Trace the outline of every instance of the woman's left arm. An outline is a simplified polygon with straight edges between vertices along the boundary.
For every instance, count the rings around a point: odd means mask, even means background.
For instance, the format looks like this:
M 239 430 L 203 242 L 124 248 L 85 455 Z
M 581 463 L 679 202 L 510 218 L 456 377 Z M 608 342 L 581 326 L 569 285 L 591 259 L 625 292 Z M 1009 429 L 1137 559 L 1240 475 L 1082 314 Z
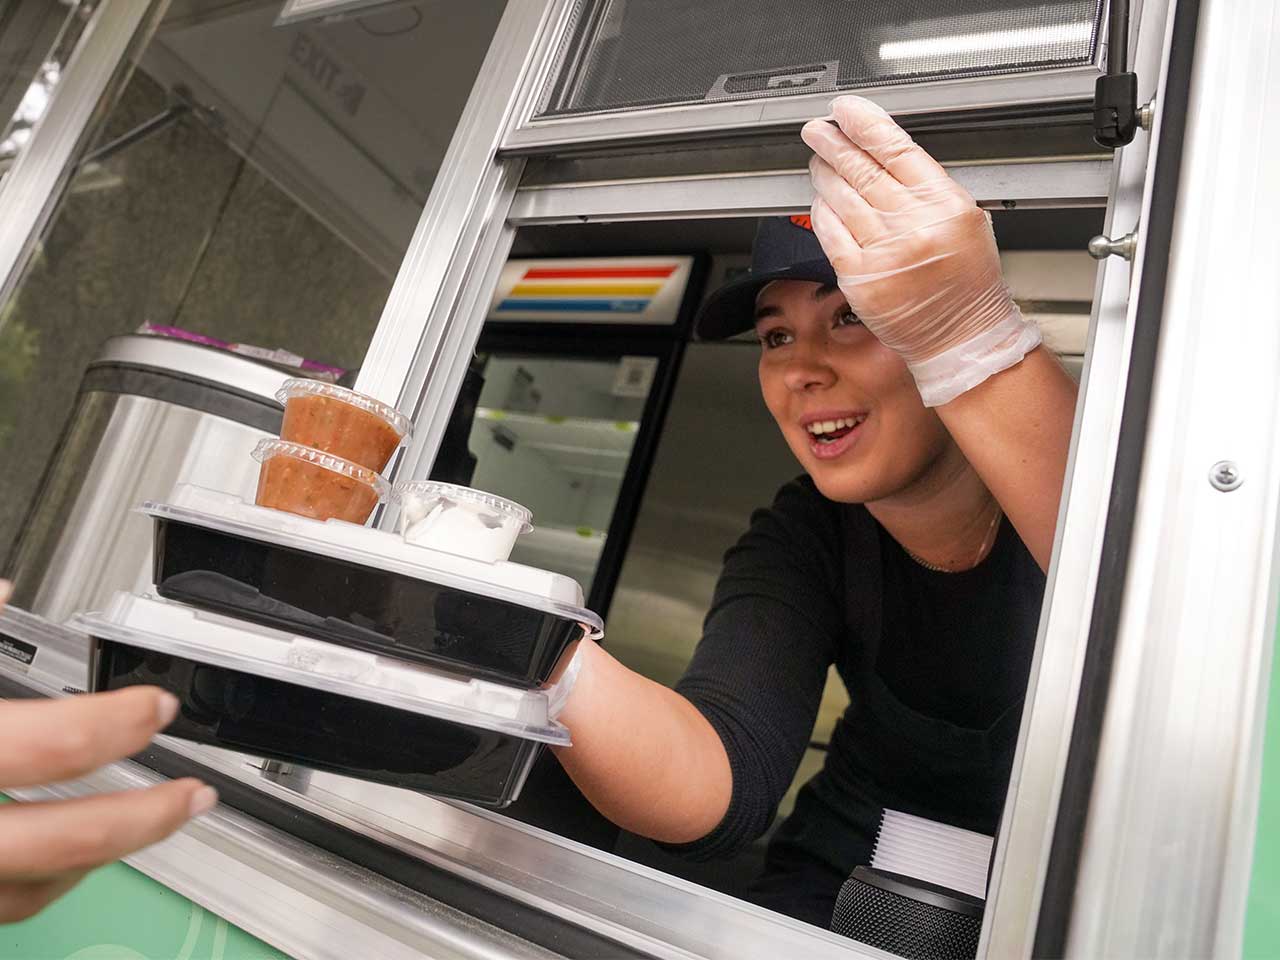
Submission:
M 903 358 L 914 377 L 923 402 L 934 409 L 1014 525 L 1042 569 L 1048 566 L 1069 445 L 1076 395 L 1075 385 L 1042 343 L 1037 327 L 1023 318 L 1004 282 L 989 214 L 879 107 L 860 97 L 844 96 L 832 102 L 832 120 L 810 121 L 801 136 L 815 152 L 810 168 L 816 194 L 812 210 L 812 226 L 835 270 L 839 284 L 855 313 L 874 335 Z
M 1061 491 L 1067 464 L 1077 387 L 1053 355 L 1040 345 L 1012 367 L 996 374 L 936 410 L 961 449 L 999 503 L 1041 569 L 1047 571 L 1052 550 Z

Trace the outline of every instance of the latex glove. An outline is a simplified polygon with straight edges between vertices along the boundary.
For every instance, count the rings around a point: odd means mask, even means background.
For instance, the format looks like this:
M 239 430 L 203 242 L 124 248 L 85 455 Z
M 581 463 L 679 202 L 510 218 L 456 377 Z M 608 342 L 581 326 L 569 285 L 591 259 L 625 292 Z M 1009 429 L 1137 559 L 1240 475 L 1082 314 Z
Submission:
M 557 718 L 561 713 L 576 684 L 582 668 L 583 652 L 583 645 L 593 641 L 583 640 L 575 644 L 573 649 L 563 654 L 544 689 L 548 696 L 548 714 L 550 718 Z
M 194 779 L 180 779 L 147 789 L 66 800 L 0 804 L 0 923 L 27 919 L 71 888 L 89 871 L 167 837 L 191 817 L 209 811 L 217 800 L 216 792 Z M 140 751 L 175 717 L 179 704 L 172 695 L 151 687 L 137 687 L 111 693 L 77 696 L 59 700 L 0 701 L 0 790 L 62 781 L 84 776 L 98 767 Z M 0 581 L 0 607 L 8 587 Z
M 944 404 L 1004 369 L 1013 366 L 1042 341 L 1037 327 L 1023 318 L 1004 283 L 989 215 L 878 106 L 861 97 L 843 96 L 832 102 L 832 122 L 812 120 L 802 129 L 802 140 L 816 152 L 809 167 L 816 194 L 811 213 L 814 231 L 835 270 L 840 287 L 858 318 L 880 341 L 903 357 L 914 377 L 926 407 Z

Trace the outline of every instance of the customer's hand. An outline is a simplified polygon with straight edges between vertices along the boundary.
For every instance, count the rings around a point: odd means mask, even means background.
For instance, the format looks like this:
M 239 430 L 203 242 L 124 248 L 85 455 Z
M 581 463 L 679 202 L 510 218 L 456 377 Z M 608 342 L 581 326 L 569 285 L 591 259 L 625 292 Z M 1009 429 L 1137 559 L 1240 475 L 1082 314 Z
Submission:
M 961 187 L 878 106 L 858 96 L 841 96 L 832 103 L 832 121 L 812 120 L 802 129 L 802 138 L 816 153 L 809 167 L 816 194 L 812 209 L 812 226 L 837 274 L 839 285 L 857 316 L 877 338 L 904 358 L 928 407 L 946 403 L 1000 371 L 1014 365 L 1041 342 L 1038 329 L 1022 317 L 1003 280 L 990 218 Z
M 0 923 L 26 919 L 72 888 L 87 872 L 167 837 L 190 818 L 209 811 L 217 801 L 216 791 L 189 777 L 142 790 L 64 800 L 0 804 Z M 152 687 L 136 687 L 116 692 L 72 697 L 61 700 L 0 701 L 0 790 L 45 784 L 77 778 L 144 748 L 176 715 L 179 703 L 172 695 Z M 8 585 L 0 581 L 0 607 L 8 593 Z

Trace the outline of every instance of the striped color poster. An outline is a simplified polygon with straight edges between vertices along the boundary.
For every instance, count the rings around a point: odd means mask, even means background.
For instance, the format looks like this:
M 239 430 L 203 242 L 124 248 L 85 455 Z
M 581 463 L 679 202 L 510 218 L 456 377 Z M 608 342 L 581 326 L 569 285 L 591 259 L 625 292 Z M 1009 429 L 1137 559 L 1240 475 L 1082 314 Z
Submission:
M 603 258 L 512 260 L 505 266 L 488 318 L 495 321 L 534 321 L 568 323 L 672 324 L 676 321 L 681 298 L 688 280 L 691 257 L 638 257 L 634 258 Z

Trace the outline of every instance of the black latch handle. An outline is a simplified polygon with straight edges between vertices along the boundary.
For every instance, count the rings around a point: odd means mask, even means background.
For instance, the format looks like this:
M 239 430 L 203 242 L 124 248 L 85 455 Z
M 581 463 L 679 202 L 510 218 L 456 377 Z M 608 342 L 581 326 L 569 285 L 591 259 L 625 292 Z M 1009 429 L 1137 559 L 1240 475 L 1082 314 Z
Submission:
M 1094 140 L 1103 147 L 1118 148 L 1131 142 L 1139 125 L 1136 74 L 1128 71 L 1129 0 L 1110 0 L 1108 40 L 1107 73 L 1098 78 L 1095 86 L 1094 115 Z
M 1104 147 L 1116 148 L 1126 145 L 1132 141 L 1139 124 L 1137 101 L 1137 74 L 1129 73 L 1109 74 L 1099 77 L 1095 85 L 1094 118 L 1094 140 Z

